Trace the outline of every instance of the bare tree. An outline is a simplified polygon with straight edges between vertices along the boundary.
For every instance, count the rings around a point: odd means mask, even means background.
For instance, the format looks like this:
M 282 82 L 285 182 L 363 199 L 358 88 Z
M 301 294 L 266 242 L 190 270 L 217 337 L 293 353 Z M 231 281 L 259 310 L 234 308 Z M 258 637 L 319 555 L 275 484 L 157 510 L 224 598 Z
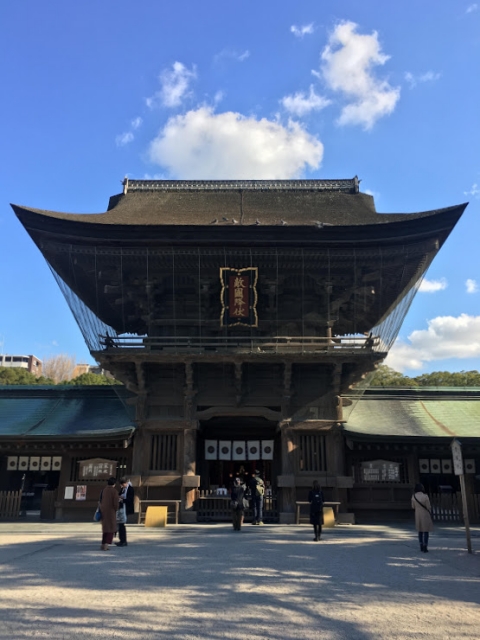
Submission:
M 56 384 L 68 381 L 72 378 L 73 371 L 76 365 L 76 357 L 66 354 L 59 354 L 46 358 L 43 362 L 42 371 L 42 375 L 53 380 Z

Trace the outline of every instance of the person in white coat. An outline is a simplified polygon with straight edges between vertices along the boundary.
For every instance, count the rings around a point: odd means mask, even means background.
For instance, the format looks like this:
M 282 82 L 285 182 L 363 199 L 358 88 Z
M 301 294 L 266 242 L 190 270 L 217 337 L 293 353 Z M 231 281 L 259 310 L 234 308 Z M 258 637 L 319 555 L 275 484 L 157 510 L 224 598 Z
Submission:
M 415 524 L 418 535 L 420 546 L 420 550 L 423 552 L 428 552 L 429 533 L 433 531 L 433 523 L 431 509 L 431 504 L 428 496 L 425 492 L 424 486 L 421 484 L 415 484 L 415 491 L 411 501 L 412 507 L 415 511 Z

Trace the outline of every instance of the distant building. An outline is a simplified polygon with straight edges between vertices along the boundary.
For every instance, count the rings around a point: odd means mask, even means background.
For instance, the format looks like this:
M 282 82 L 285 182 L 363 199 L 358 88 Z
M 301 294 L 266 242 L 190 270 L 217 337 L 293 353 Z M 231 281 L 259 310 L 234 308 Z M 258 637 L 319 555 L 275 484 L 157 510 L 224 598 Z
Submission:
M 33 355 L 0 355 L 0 367 L 18 367 L 26 369 L 31 373 L 38 377 L 42 375 L 42 361 Z
M 97 365 L 83 364 L 77 364 L 74 369 L 71 378 L 72 379 L 84 374 L 91 373 L 97 375 L 103 375 L 107 377 L 112 378 L 113 377 L 108 371 Z
M 74 369 L 71 378 L 73 379 L 79 376 L 90 372 L 91 370 L 91 365 L 87 364 L 77 364 Z

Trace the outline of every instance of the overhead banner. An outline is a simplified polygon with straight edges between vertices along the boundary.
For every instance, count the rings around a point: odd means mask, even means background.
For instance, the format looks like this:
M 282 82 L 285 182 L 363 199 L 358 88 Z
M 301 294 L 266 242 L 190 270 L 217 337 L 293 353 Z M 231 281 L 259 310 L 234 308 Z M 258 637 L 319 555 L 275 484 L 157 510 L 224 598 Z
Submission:
M 231 451 L 232 445 L 231 441 L 219 441 L 219 459 L 222 460 L 231 460 Z
M 420 473 L 428 473 L 430 472 L 430 468 L 429 459 L 419 459 L 419 467 Z
M 260 441 L 248 441 L 248 460 L 253 460 L 251 461 L 259 460 L 260 458 Z
M 448 460 L 443 460 L 441 461 L 442 473 L 445 474 L 452 474 L 453 472 L 453 463 L 451 459 L 446 459 Z
M 465 473 L 469 474 L 470 473 L 475 473 L 476 470 L 475 459 L 465 459 L 464 464 L 465 469 Z
M 224 267 L 220 268 L 221 291 L 220 295 L 221 299 L 221 310 L 220 325 L 223 327 L 244 326 L 249 327 L 258 327 L 257 303 L 258 297 L 257 292 L 258 268 L 256 267 L 237 269 Z
M 218 444 L 217 440 L 205 440 L 205 459 L 208 460 L 216 460 L 218 455 L 217 453 L 218 449 Z
M 262 460 L 273 460 L 274 441 L 272 440 L 262 440 Z
M 233 443 L 232 460 L 242 461 L 246 460 L 246 445 L 245 441 L 234 441 Z

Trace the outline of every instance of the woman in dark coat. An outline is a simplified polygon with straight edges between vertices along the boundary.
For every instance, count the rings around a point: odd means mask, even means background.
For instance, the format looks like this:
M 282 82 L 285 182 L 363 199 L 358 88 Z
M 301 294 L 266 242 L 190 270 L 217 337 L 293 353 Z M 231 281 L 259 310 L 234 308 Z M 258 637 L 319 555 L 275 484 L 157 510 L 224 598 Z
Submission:
M 321 534 L 323 522 L 323 509 L 324 497 L 318 482 L 314 481 L 312 488 L 309 492 L 308 497 L 308 501 L 310 504 L 310 522 L 314 528 L 314 541 L 319 541 L 321 538 Z
M 120 479 L 121 489 L 119 494 L 120 504 L 120 509 L 124 509 L 126 519 L 130 515 L 134 513 L 134 489 L 127 477 L 123 477 Z M 126 524 L 118 521 L 118 526 L 119 542 L 114 543 L 118 546 L 127 546 Z
M 244 499 L 246 487 L 241 481 L 239 477 L 235 478 L 231 493 L 232 515 L 233 530 L 240 531 L 244 518 Z
M 109 545 L 112 544 L 114 535 L 117 529 L 117 525 L 116 516 L 119 504 L 119 496 L 115 487 L 116 481 L 115 477 L 110 477 L 106 486 L 102 491 L 99 504 L 102 516 L 101 522 L 102 524 L 102 539 L 101 550 L 105 551 L 109 549 Z
M 418 483 L 415 487 L 414 494 L 411 501 L 412 507 L 415 511 L 415 523 L 418 534 L 421 552 L 428 552 L 429 533 L 433 531 L 433 524 L 431 512 L 431 504 L 428 496 L 425 492 L 424 486 Z

